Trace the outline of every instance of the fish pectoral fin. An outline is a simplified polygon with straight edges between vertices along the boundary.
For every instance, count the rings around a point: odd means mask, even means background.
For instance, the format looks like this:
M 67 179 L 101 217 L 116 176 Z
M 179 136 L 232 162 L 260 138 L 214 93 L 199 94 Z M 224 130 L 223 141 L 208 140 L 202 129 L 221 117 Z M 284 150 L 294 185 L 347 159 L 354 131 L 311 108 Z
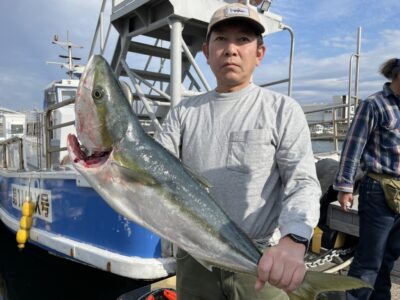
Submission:
M 209 189 L 210 188 L 214 186 L 206 179 L 207 178 L 201 176 L 194 171 L 189 167 L 188 166 L 183 164 L 184 168 L 186 172 L 197 180 L 205 189 Z
M 136 182 L 138 182 L 148 186 L 153 185 L 158 185 L 159 183 L 156 179 L 147 173 L 143 170 L 136 170 L 126 167 L 115 162 L 112 162 L 111 164 L 113 168 L 117 168 L 119 172 L 125 176 L 132 179 Z
M 319 294 L 323 292 L 336 292 L 362 288 L 374 288 L 366 282 L 358 278 L 343 275 L 335 274 L 331 274 L 319 272 L 311 271 L 307 271 L 304 279 L 302 285 L 298 289 L 293 292 L 288 294 L 290 300 L 312 300 L 316 299 Z

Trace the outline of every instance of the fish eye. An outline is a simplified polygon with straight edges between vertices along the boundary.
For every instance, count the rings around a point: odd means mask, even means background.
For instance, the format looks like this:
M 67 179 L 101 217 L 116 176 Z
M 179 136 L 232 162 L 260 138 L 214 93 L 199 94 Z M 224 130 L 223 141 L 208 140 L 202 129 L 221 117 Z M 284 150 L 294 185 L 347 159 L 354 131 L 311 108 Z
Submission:
M 92 97 L 96 100 L 97 100 L 101 99 L 104 95 L 104 90 L 102 88 L 98 87 L 94 89 L 93 89 L 92 93 Z

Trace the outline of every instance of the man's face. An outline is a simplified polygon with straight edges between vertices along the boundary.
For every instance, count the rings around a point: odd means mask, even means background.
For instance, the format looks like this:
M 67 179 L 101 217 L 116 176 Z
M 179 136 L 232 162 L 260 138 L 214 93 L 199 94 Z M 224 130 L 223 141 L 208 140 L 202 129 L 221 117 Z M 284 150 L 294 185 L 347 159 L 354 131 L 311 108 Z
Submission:
M 245 25 L 235 24 L 223 25 L 212 31 L 210 35 L 209 43 L 203 45 L 203 51 L 211 68 L 217 79 L 217 92 L 230 92 L 237 91 L 248 85 L 251 80 L 252 74 L 255 68 L 261 61 L 265 53 L 265 46 L 257 46 L 257 37 L 253 31 Z

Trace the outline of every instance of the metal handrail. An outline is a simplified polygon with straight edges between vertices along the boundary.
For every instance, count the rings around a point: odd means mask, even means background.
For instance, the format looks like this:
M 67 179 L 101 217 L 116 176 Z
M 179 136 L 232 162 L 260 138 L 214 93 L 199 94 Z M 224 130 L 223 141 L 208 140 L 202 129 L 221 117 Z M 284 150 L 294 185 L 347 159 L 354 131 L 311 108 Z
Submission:
M 98 19 L 96 27 L 94 36 L 92 42 L 91 48 L 88 56 L 88 60 L 91 57 L 94 51 L 94 48 L 96 44 L 99 33 L 100 33 L 100 53 L 103 55 L 104 52 L 106 47 L 111 29 L 111 23 L 108 24 L 108 27 L 105 39 L 104 40 L 103 25 L 104 21 L 103 20 L 104 16 L 105 6 L 108 0 L 103 0 Z
M 323 111 L 331 109 L 346 108 L 348 107 L 348 104 L 333 104 L 331 105 L 327 105 L 322 108 L 320 108 L 313 110 L 309 110 L 306 112 L 305 113 L 307 114 Z
M 291 37 L 290 55 L 289 60 L 289 68 L 288 73 L 289 71 L 288 84 L 288 96 L 291 96 L 292 91 L 293 71 L 293 67 L 294 49 L 294 45 L 295 41 L 294 32 L 289 26 L 285 25 L 284 24 L 283 29 L 288 31 Z
M 343 124 L 347 125 L 351 122 L 351 118 L 349 117 L 350 113 L 350 106 L 357 106 L 357 102 L 355 102 L 350 105 L 346 104 L 336 104 L 324 106 L 324 107 L 307 111 L 303 111 L 305 115 L 328 110 L 332 110 L 332 120 L 310 121 L 308 123 L 309 127 L 318 124 L 332 124 L 333 128 L 332 134 L 324 134 L 313 136 L 311 133 L 311 140 L 332 140 L 336 152 L 340 151 L 339 150 L 339 140 L 345 138 L 346 135 L 341 132 L 338 132 L 338 125 Z M 337 116 L 337 110 L 342 109 L 348 107 L 347 114 L 338 119 Z
M 190 62 L 200 79 L 203 84 L 203 85 L 207 91 L 211 91 L 211 89 L 206 79 L 195 60 L 188 47 L 183 38 L 181 38 L 182 47 L 184 52 L 186 56 L 189 60 Z
M 68 149 L 65 147 L 52 147 L 50 144 L 50 134 L 53 130 L 65 127 L 74 125 L 74 121 L 67 122 L 55 125 L 51 125 L 50 118 L 53 111 L 71 104 L 75 103 L 75 97 L 55 104 L 50 106 L 45 110 L 44 115 L 44 128 L 46 148 L 45 154 L 46 156 L 46 168 L 49 170 L 52 164 L 51 154 L 55 152 L 60 152 Z
M 324 124 L 328 123 L 333 125 L 333 131 L 332 135 L 326 135 L 312 136 L 311 134 L 311 139 L 327 139 L 331 138 L 333 140 L 336 152 L 338 152 L 338 142 L 339 138 L 343 138 L 346 136 L 338 131 L 338 125 L 341 124 L 347 125 L 346 132 L 350 126 L 351 122 L 351 109 L 353 106 L 355 111 L 359 103 L 358 87 L 359 83 L 359 62 L 361 54 L 361 27 L 358 28 L 357 43 L 357 52 L 351 55 L 349 63 L 349 71 L 348 88 L 348 92 L 345 104 L 337 104 L 324 106 L 323 108 L 315 109 L 303 113 L 308 114 L 323 111 L 325 111 L 332 108 L 332 121 L 308 122 L 309 126 L 317 124 Z M 356 60 L 356 69 L 354 89 L 354 95 L 352 95 L 353 62 L 354 57 Z M 337 117 L 337 109 L 345 109 L 344 114 L 339 120 Z
M 128 76 L 135 86 L 136 92 L 144 105 L 148 113 L 156 128 L 156 129 L 161 130 L 161 126 L 157 119 L 155 114 L 150 105 L 147 99 L 141 89 L 134 74 L 133 73 L 129 68 L 129 67 L 125 61 L 126 60 L 121 60 L 120 62 L 128 75 Z
M 154 56 L 150 55 L 147 60 L 144 69 L 144 71 L 147 71 Z M 162 73 L 162 72 L 164 68 L 165 58 L 161 58 L 160 62 L 160 66 L 158 72 L 158 73 Z M 159 42 L 160 43 L 160 47 L 162 47 L 162 40 L 158 39 L 157 38 L 154 44 L 155 47 L 158 47 Z M 148 85 L 150 89 L 149 92 L 150 95 L 154 88 L 153 88 L 156 82 L 156 80 L 154 80 L 152 85 L 150 86 Z M 139 80 L 138 84 L 141 85 L 142 81 L 143 80 Z M 160 84 L 160 89 L 162 89 L 162 81 Z M 167 100 L 169 100 L 170 97 L 168 96 Z M 147 81 L 145 84 L 147 85 Z
M 350 111 L 352 98 L 353 99 L 354 99 L 356 106 L 359 99 L 358 93 L 359 75 L 359 62 L 361 54 L 361 27 L 358 28 L 357 39 L 357 51 L 354 55 L 353 53 L 350 57 L 349 66 L 348 93 L 348 110 Z M 353 75 L 353 58 L 356 58 L 356 69 L 354 89 L 354 94 L 353 97 L 351 93 L 352 91 L 352 85 L 351 83 Z M 350 126 L 350 113 L 348 115 L 348 126 Z
M 290 49 L 289 63 L 288 70 L 288 78 L 286 78 L 279 80 L 261 84 L 258 86 L 265 87 L 271 86 L 275 85 L 288 82 L 288 93 L 287 91 L 288 96 L 291 96 L 292 92 L 293 73 L 293 69 L 294 49 L 294 45 L 295 41 L 294 32 L 289 26 L 283 24 L 282 28 L 283 30 L 287 30 L 289 32 L 291 40 Z

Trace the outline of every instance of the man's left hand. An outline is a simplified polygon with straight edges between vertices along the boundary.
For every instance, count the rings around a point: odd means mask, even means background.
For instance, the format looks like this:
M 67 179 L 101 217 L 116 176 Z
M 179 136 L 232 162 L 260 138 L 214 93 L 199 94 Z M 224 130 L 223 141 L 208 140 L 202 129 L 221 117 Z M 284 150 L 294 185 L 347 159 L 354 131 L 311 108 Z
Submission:
M 295 242 L 288 237 L 283 237 L 276 246 L 274 246 L 266 250 L 260 260 L 258 266 L 258 277 L 255 286 L 256 290 L 260 290 L 264 287 L 266 282 L 267 282 L 276 287 L 282 289 L 286 292 L 292 292 L 300 286 L 304 278 L 306 270 L 304 261 L 305 245 Z

